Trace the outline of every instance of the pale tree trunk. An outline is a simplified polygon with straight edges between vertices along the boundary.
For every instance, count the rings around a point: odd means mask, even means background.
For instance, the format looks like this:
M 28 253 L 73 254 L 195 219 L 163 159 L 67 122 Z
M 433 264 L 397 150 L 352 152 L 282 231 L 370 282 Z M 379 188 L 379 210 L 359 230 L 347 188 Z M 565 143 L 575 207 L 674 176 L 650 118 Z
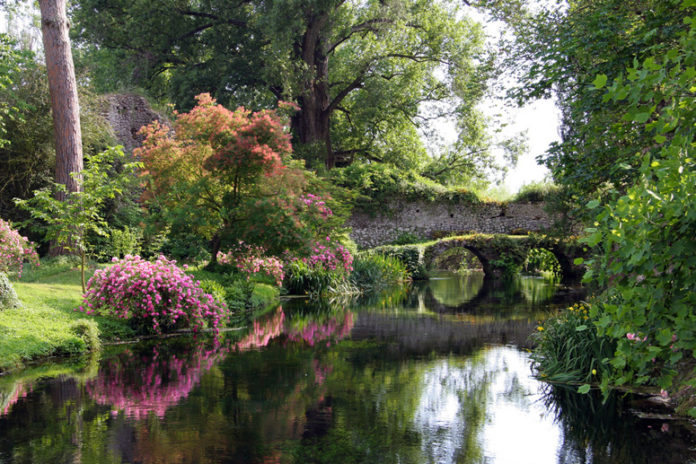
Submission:
M 68 192 L 79 191 L 79 182 L 70 174 L 82 172 L 83 164 L 81 133 L 77 87 L 68 31 L 69 23 L 66 12 L 66 0 L 39 0 L 41 15 L 42 33 L 53 116 L 56 152 L 55 182 L 66 185 Z M 59 254 L 63 251 L 53 245 L 50 254 Z M 64 200 L 66 195 L 58 194 L 58 199 Z
M 56 161 L 55 178 L 56 182 L 66 185 L 68 191 L 77 191 L 79 187 L 78 183 L 70 176 L 71 172 L 81 172 L 83 165 L 82 145 L 77 87 L 68 31 L 69 25 L 66 13 L 66 0 L 39 0 L 41 16 L 43 41 L 53 116 L 56 150 Z

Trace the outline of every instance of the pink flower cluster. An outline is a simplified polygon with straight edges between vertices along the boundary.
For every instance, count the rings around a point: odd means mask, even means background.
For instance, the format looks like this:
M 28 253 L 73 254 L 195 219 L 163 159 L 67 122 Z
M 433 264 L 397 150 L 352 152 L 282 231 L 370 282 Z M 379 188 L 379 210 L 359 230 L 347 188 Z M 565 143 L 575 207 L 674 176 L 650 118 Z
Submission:
M 212 296 L 203 292 L 197 281 L 176 266 L 176 262 L 161 256 L 154 262 L 145 261 L 138 256 L 127 255 L 123 260 L 113 259 L 114 265 L 106 269 L 96 271 L 93 277 L 89 280 L 83 304 L 79 309 L 87 314 L 105 313 L 126 319 L 139 319 L 149 325 L 153 332 L 159 334 L 189 327 L 196 332 L 206 327 L 218 329 L 228 312 L 225 304 L 214 300 Z
M 349 274 L 352 270 L 353 256 L 344 246 L 339 244 L 333 245 L 330 242 L 330 237 L 328 235 L 326 239 L 327 244 L 317 242 L 312 245 L 312 254 L 308 257 L 302 258 L 302 261 L 314 268 L 320 265 L 326 269 L 334 271 L 341 268 Z
M 218 262 L 222 264 L 234 265 L 242 272 L 247 274 L 247 280 L 254 274 L 262 273 L 274 279 L 277 286 L 281 286 L 284 278 L 283 262 L 276 257 L 266 256 L 264 247 L 253 246 L 240 242 L 235 249 L 226 253 L 218 252 L 217 257 Z
M 638 342 L 643 341 L 647 341 L 647 336 L 642 337 L 642 339 L 639 335 L 632 333 L 627 333 L 625 337 L 629 340 Z
M 325 219 L 333 215 L 333 213 L 324 200 L 321 196 L 316 195 L 308 193 L 298 199 L 305 205 L 310 208 L 315 208 L 324 219 Z
M 34 244 L 25 237 L 21 236 L 17 231 L 12 228 L 10 223 L 0 219 L 0 272 L 6 272 L 16 268 L 20 277 L 22 272 L 24 260 L 28 260 L 38 265 L 39 263 L 38 255 L 34 248 Z

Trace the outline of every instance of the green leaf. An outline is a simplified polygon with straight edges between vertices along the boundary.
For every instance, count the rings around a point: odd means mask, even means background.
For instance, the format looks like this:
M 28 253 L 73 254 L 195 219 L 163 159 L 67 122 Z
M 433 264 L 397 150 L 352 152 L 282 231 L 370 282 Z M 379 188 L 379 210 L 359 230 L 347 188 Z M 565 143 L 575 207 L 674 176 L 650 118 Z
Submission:
M 581 332 L 586 330 L 588 329 L 587 325 L 585 325 L 584 324 L 576 327 L 575 329 L 577 332 Z
M 590 391 L 590 387 L 591 388 L 589 384 L 584 384 L 579 387 L 577 391 L 582 394 L 586 394 Z
M 604 74 L 598 74 L 595 79 L 592 83 L 595 87 L 596 89 L 600 89 L 602 88 L 606 85 L 607 81 L 607 76 Z
M 573 261 L 575 265 L 580 265 L 584 263 L 584 258 L 580 257 L 576 258 Z
M 650 117 L 650 113 L 644 112 L 640 112 L 642 113 L 637 113 L 633 115 L 632 120 L 639 123 L 645 123 Z
M 593 209 L 597 208 L 600 204 L 599 200 L 597 200 L 596 199 L 588 202 L 586 206 L 589 209 Z

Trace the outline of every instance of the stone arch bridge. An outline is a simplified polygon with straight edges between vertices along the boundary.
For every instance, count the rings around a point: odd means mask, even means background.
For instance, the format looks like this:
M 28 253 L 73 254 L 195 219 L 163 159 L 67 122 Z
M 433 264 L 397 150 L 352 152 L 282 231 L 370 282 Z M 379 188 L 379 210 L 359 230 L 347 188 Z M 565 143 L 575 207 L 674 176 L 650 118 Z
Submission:
M 417 264 L 431 270 L 434 260 L 440 255 L 448 250 L 455 248 L 463 248 L 468 250 L 477 257 L 487 278 L 502 276 L 509 265 L 522 265 L 531 249 L 539 248 L 549 250 L 556 258 L 561 268 L 563 281 L 580 279 L 585 270 L 584 265 L 575 265 L 575 258 L 585 258 L 588 254 L 583 245 L 575 238 L 559 238 L 540 235 L 528 235 L 518 236 L 498 234 L 473 234 L 473 235 L 450 237 L 423 244 L 396 246 L 383 246 L 375 248 L 375 252 L 396 256 L 404 260 L 409 266 L 413 267 Z

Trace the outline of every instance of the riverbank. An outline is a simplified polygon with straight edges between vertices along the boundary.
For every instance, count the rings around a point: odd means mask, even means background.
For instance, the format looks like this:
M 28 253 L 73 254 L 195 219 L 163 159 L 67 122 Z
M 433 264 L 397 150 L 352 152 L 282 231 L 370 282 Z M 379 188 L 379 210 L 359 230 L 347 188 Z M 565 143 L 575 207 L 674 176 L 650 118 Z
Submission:
M 83 301 L 80 280 L 80 270 L 66 262 L 48 262 L 38 267 L 28 265 L 22 278 L 11 280 L 21 302 L 22 307 L 0 310 L 0 374 L 24 367 L 28 363 L 55 356 L 73 356 L 86 353 L 102 343 L 132 340 L 138 336 L 125 320 L 110 317 L 96 316 L 86 317 L 84 313 L 75 311 Z M 256 307 L 265 307 L 278 299 L 278 290 L 263 284 L 255 284 L 251 304 Z M 98 266 L 91 269 L 92 274 Z

